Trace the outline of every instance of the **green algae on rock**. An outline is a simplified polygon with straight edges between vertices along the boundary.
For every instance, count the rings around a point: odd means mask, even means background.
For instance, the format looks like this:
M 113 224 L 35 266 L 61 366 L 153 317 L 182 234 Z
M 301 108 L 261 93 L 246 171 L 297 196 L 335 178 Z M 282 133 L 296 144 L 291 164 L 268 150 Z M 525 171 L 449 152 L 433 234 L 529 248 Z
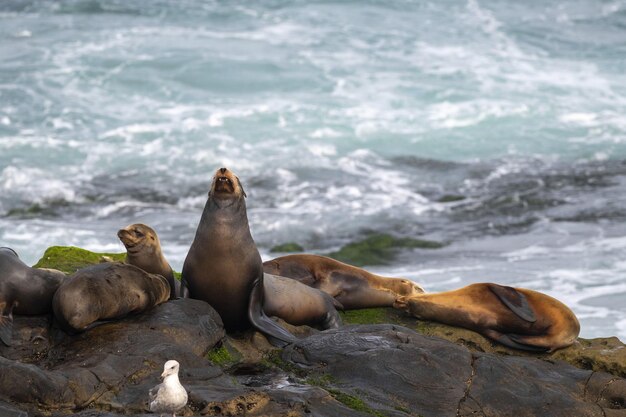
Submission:
M 111 260 L 116 261 L 123 262 L 127 253 L 98 253 L 89 251 L 81 248 L 70 246 L 52 246 L 47 249 L 42 257 L 33 267 L 38 268 L 45 268 L 56 269 L 68 274 L 73 274 L 78 270 L 87 266 Z
M 298 243 L 292 242 L 287 242 L 289 243 L 280 244 L 273 247 L 270 250 L 271 253 L 275 253 L 279 252 L 282 253 L 303 252 L 304 248 L 300 245 Z
M 372 234 L 363 240 L 345 245 L 338 251 L 325 254 L 329 257 L 355 266 L 376 265 L 388 265 L 394 258 L 398 249 L 405 248 L 437 249 L 442 248 L 444 244 L 434 241 L 409 238 L 400 238 L 387 234 Z

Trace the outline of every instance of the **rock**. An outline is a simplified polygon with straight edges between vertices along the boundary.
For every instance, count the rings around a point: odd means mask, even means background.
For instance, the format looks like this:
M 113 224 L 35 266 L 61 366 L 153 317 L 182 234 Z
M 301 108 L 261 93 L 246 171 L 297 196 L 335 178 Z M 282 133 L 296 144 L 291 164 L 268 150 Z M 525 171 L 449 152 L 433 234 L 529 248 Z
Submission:
M 549 361 L 561 360 L 583 369 L 607 372 L 620 377 L 626 377 L 626 346 L 617 337 L 589 339 L 579 338 L 572 346 L 550 353 L 533 353 L 509 348 L 495 342 L 473 331 L 439 323 L 419 320 L 400 311 L 392 308 L 368 309 L 347 311 L 340 313 L 345 324 L 378 324 L 391 323 L 401 325 L 414 330 L 423 335 L 438 337 L 466 347 L 472 351 L 477 352 L 493 353 L 510 356 L 534 357 Z
M 553 363 L 533 358 L 503 356 L 476 352 L 437 338 L 426 337 L 404 327 L 391 325 L 359 325 L 318 333 L 287 347 L 281 357 L 287 363 L 299 368 L 307 379 L 315 378 L 325 390 L 358 399 L 370 415 L 473 416 L 586 416 L 626 415 L 626 381 L 608 374 L 579 369 L 563 362 Z
M 123 262 L 126 256 L 126 253 L 99 253 L 91 252 L 77 247 L 53 246 L 47 249 L 42 257 L 33 267 L 38 268 L 47 268 L 56 269 L 68 274 L 73 274 L 78 270 L 87 266 L 103 262 L 116 261 Z
M 217 313 L 204 301 L 184 299 L 165 303 L 148 312 L 119 321 L 103 324 L 76 336 L 70 336 L 59 330 L 50 326 L 49 317 L 14 317 L 18 336 L 14 347 L 0 347 L 0 365 L 3 371 L 0 375 L 0 400 L 21 404 L 27 409 L 52 410 L 66 409 L 73 410 L 89 406 L 115 410 L 141 412 L 145 410 L 148 389 L 157 382 L 162 365 L 167 359 L 176 358 L 188 372 L 196 368 L 207 368 L 204 356 L 212 347 L 224 337 L 223 325 Z M 29 328 L 35 328 L 43 340 L 31 341 Z M 209 367 L 206 371 L 212 375 L 221 371 Z M 20 384 L 15 381 L 29 381 L 25 384 Z
M 189 393 L 189 402 L 180 415 L 259 416 L 517 416 L 626 416 L 626 391 L 624 345 L 615 338 L 578 341 L 576 345 L 551 354 L 533 355 L 500 346 L 471 331 L 417 320 L 393 309 L 373 309 L 344 312 L 345 323 L 393 323 L 377 325 L 367 324 L 320 332 L 309 328 L 284 325 L 301 339 L 283 350 L 271 346 L 263 336 L 253 331 L 225 336 L 220 318 L 208 304 L 197 300 L 181 299 L 165 303 L 148 312 L 99 326 L 73 337 L 57 329 L 49 316 L 15 318 L 14 347 L 0 346 L 0 416 L 103 416 L 118 417 L 123 415 L 154 416 L 147 413 L 147 391 L 158 382 L 162 364 L 170 358 L 181 362 L 180 380 Z M 99 262 L 100 254 L 88 258 L 90 263 Z M 75 258 L 73 265 L 84 262 Z
M 400 238 L 385 234 L 372 234 L 363 240 L 358 242 L 351 243 L 342 247 L 339 251 L 329 253 L 325 255 L 332 258 L 355 266 L 376 265 L 387 265 L 394 259 L 398 249 L 405 248 L 437 249 L 445 246 L 442 243 L 433 241 L 408 238 Z

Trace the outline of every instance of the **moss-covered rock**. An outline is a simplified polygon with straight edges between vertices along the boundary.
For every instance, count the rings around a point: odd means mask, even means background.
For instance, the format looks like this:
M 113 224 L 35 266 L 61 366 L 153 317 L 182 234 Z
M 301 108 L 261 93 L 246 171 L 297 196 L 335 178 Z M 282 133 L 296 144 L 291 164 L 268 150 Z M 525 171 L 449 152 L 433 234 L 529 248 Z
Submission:
M 409 238 L 400 238 L 387 234 L 372 234 L 363 240 L 343 246 L 339 251 L 328 253 L 326 256 L 357 266 L 374 265 L 388 265 L 395 257 L 398 249 L 405 248 L 438 249 L 443 247 L 444 244 L 434 241 Z
M 284 253 L 301 252 L 305 251 L 303 247 L 297 243 L 293 242 L 289 242 L 283 244 L 277 245 L 271 248 L 269 252 L 275 253 L 279 252 L 280 253 Z
M 123 262 L 127 253 L 98 253 L 75 247 L 69 246 L 52 246 L 47 249 L 42 257 L 34 266 L 37 268 L 49 268 L 59 270 L 68 274 L 72 274 L 78 270 L 87 266 L 108 261 L 116 261 Z

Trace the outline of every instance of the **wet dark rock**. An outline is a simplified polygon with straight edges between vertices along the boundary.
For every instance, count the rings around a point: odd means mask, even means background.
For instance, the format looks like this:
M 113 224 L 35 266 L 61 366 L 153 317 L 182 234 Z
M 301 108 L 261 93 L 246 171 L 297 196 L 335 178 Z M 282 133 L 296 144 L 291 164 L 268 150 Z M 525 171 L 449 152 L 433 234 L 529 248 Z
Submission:
M 422 336 L 407 328 L 391 325 L 362 325 L 319 333 L 286 348 L 281 357 L 284 361 L 295 365 L 310 378 L 314 376 L 324 381 L 322 385 L 331 392 L 335 390 L 358 398 L 376 415 L 471 416 L 590 416 L 625 415 L 626 383 L 624 379 L 606 374 L 577 368 L 562 362 L 551 362 L 530 358 L 472 352 L 468 349 L 439 339 Z

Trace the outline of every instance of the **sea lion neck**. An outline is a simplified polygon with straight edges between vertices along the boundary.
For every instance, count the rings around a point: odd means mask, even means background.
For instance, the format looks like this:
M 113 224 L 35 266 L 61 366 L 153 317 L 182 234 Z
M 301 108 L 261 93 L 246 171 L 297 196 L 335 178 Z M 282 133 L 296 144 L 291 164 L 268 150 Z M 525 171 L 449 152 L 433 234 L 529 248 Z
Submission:
M 211 216 L 216 219 L 221 219 L 226 222 L 229 219 L 240 221 L 245 220 L 247 224 L 247 213 L 245 199 L 240 196 L 238 197 L 234 196 L 230 198 L 218 198 L 210 194 L 203 212 L 203 216 L 206 214 Z

